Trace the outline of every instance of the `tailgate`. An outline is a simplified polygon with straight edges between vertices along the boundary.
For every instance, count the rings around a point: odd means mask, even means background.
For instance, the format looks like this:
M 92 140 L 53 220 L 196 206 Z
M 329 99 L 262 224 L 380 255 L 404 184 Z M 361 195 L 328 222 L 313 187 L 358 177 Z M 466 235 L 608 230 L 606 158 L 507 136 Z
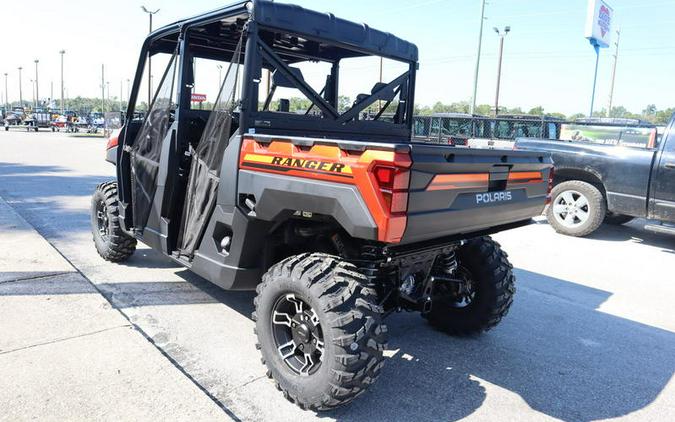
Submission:
M 502 225 L 527 220 L 542 213 L 546 202 L 549 174 L 552 168 L 550 154 L 543 152 L 468 149 L 442 146 L 413 144 L 411 149 L 412 165 L 410 179 L 407 226 L 402 241 L 407 243 L 463 233 L 469 234 Z

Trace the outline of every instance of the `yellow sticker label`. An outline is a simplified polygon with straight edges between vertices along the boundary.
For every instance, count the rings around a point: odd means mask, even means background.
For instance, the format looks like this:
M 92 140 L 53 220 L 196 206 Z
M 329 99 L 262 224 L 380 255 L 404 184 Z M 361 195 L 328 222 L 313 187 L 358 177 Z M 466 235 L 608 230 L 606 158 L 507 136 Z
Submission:
M 296 158 L 291 158 L 254 154 L 246 154 L 244 161 L 251 162 L 269 164 L 269 165 L 290 168 L 294 168 L 308 170 L 314 170 L 326 172 L 345 174 L 352 174 L 352 170 L 350 166 L 342 163 L 321 161 L 319 160 L 308 160 Z

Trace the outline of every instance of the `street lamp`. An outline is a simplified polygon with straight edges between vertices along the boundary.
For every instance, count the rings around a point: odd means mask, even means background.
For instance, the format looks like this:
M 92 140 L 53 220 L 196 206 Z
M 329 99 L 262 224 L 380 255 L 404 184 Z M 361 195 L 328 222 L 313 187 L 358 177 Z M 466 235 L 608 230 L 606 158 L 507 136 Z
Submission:
M 217 67 L 219 72 L 219 76 L 218 83 L 219 89 L 222 82 L 222 72 L 223 66 L 220 64 L 218 64 Z
M 506 26 L 502 31 L 495 27 L 493 28 L 500 38 L 499 51 L 498 65 L 497 76 L 496 93 L 495 98 L 495 116 L 497 116 L 499 111 L 499 104 L 500 86 L 501 74 L 503 51 L 504 39 L 511 30 L 510 26 Z
M 22 86 L 22 76 L 21 78 L 22 72 L 22 67 L 18 67 L 19 75 L 19 91 L 20 103 L 20 107 L 24 108 L 23 107 Z
M 148 111 L 152 100 L 152 78 L 151 55 L 152 54 L 148 53 Z M 159 12 L 160 9 L 153 11 L 148 10 L 145 6 L 141 6 L 142 10 L 149 15 L 149 33 L 152 33 L 152 27 L 153 15 Z
M 64 58 L 65 50 L 58 51 L 61 56 L 61 114 L 63 115 L 65 110 L 64 107 Z
M 39 61 L 40 60 L 36 59 L 34 60 L 35 66 L 35 88 L 36 104 L 36 108 L 38 108 L 39 104 L 39 92 L 38 65 Z

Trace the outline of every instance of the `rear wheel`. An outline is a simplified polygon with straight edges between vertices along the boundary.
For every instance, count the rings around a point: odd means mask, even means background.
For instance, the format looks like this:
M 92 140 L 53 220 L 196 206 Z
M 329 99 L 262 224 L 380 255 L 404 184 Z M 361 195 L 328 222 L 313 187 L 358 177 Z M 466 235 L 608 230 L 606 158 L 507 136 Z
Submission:
M 94 241 L 97 251 L 101 257 L 108 261 L 115 262 L 121 262 L 127 260 L 136 250 L 137 240 L 124 232 L 121 228 L 119 218 L 117 191 L 117 182 L 107 182 L 98 185 L 92 197 L 91 208 L 91 227 Z
M 611 213 L 607 213 L 603 222 L 607 224 L 614 225 L 622 225 L 627 223 L 633 220 L 635 218 L 633 217 L 620 214 Z
M 483 237 L 470 240 L 456 251 L 457 267 L 454 273 L 455 281 L 436 282 L 432 295 L 432 310 L 424 315 L 432 326 L 451 335 L 464 336 L 477 334 L 488 330 L 496 326 L 507 313 L 512 303 L 515 292 L 515 278 L 512 272 L 512 266 L 508 261 L 506 253 L 502 251 L 500 245 L 489 237 Z
M 293 256 L 271 267 L 258 287 L 253 318 L 256 322 L 257 346 L 261 351 L 262 361 L 267 367 L 267 375 L 274 380 L 287 399 L 305 409 L 322 410 L 333 408 L 349 402 L 363 393 L 379 376 L 383 363 L 383 351 L 386 346 L 387 327 L 381 322 L 382 309 L 377 303 L 377 293 L 368 284 L 368 279 L 357 271 L 355 266 L 331 255 L 314 253 Z
M 555 186 L 551 194 L 553 201 L 547 209 L 546 214 L 549 224 L 559 233 L 571 236 L 582 237 L 594 232 L 601 225 L 606 214 L 606 205 L 604 197 L 598 188 L 586 182 L 580 181 L 568 181 Z

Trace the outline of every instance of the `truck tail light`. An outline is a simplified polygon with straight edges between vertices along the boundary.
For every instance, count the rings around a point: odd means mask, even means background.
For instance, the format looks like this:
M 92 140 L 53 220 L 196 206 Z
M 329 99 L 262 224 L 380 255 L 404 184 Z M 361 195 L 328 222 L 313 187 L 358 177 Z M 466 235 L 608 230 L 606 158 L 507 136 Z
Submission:
M 553 188 L 554 178 L 554 167 L 551 167 L 549 171 L 548 183 L 546 201 L 546 205 L 547 205 L 551 204 L 552 200 L 551 193 Z
M 378 164 L 373 167 L 372 172 L 378 184 L 379 189 L 390 213 L 395 214 L 405 213 L 407 211 L 408 195 L 408 190 L 410 178 L 410 171 L 406 168 Z

